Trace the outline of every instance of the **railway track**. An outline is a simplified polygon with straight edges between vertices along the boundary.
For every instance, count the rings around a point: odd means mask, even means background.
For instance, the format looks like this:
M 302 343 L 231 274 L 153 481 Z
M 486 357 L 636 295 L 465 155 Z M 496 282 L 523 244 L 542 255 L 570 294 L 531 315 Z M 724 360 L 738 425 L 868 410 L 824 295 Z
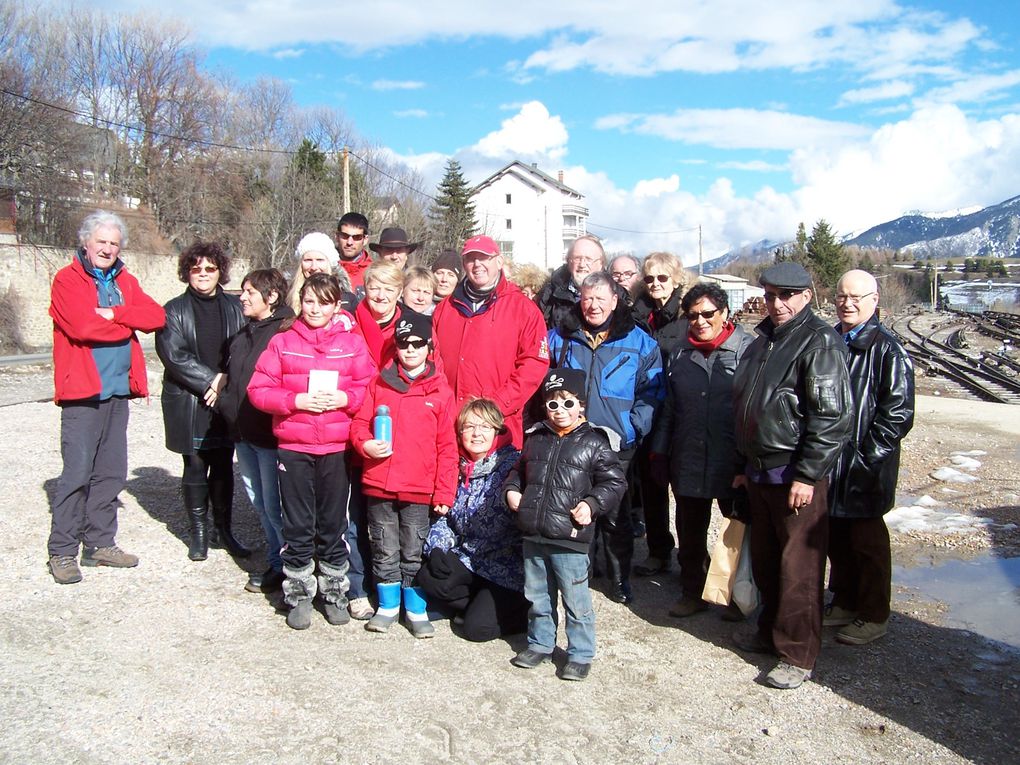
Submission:
M 974 355 L 952 345 L 965 345 L 963 331 L 974 325 L 969 317 L 955 318 L 948 323 L 933 329 L 918 329 L 916 323 L 920 321 L 920 317 L 904 317 L 891 322 L 891 329 L 902 341 L 915 362 L 930 374 L 936 374 L 951 380 L 980 399 L 999 403 L 1020 404 L 1020 379 L 1011 373 L 1016 370 L 1013 360 L 1003 357 L 1007 363 L 998 360 L 999 354 L 991 354 L 997 358 L 994 364 L 986 360 L 988 354 Z M 945 340 L 936 339 L 941 335 Z

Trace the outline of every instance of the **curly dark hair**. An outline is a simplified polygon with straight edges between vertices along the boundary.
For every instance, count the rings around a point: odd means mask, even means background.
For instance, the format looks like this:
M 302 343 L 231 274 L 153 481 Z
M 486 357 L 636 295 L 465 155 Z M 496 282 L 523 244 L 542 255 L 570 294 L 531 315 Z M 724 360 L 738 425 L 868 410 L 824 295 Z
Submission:
M 229 272 L 231 260 L 221 245 L 214 242 L 197 242 L 187 248 L 180 254 L 178 262 L 178 277 L 181 282 L 187 284 L 189 280 L 191 268 L 203 259 L 207 260 L 217 266 L 219 270 L 219 285 L 225 285 L 229 283 L 230 277 Z
M 721 288 L 718 284 L 709 282 L 698 282 L 687 291 L 681 301 L 681 308 L 684 314 L 688 313 L 693 305 L 703 298 L 707 298 L 714 304 L 717 309 L 729 311 L 728 297 L 726 291 Z

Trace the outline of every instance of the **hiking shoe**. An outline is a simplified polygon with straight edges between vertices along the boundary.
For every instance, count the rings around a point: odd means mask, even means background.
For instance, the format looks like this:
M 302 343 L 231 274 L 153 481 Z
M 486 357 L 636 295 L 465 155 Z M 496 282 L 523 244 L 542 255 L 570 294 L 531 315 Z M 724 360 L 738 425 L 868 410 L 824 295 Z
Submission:
M 551 658 L 551 654 L 538 652 L 530 648 L 526 648 L 515 656 L 511 661 L 514 666 L 526 669 L 534 669 Z
M 804 681 L 810 679 L 812 671 L 794 666 L 784 661 L 780 661 L 765 677 L 765 682 L 771 687 L 779 689 L 791 689 L 799 687 Z
M 115 545 L 97 548 L 85 548 L 82 555 L 81 564 L 89 567 L 104 566 L 122 568 L 129 568 L 137 566 L 139 562 L 139 557 L 125 552 Z
M 638 565 L 634 569 L 634 573 L 640 576 L 645 577 L 668 572 L 671 567 L 671 562 L 668 556 L 665 558 L 661 558 L 649 555 L 644 562 Z
M 375 613 L 368 598 L 363 596 L 350 600 L 349 605 L 349 611 L 351 618 L 360 621 L 368 621 Z
M 765 639 L 756 628 L 751 629 L 743 628 L 734 632 L 732 637 L 734 642 L 738 648 L 744 651 L 754 653 L 775 654 L 775 648 L 771 640 Z
M 685 596 L 676 602 L 669 610 L 669 616 L 677 618 L 683 618 L 708 609 L 708 605 L 703 599 Z
M 71 556 L 57 555 L 52 555 L 48 561 L 48 568 L 56 583 L 61 584 L 71 584 L 80 582 L 82 579 L 82 574 L 75 557 Z
M 582 681 L 586 679 L 589 673 L 591 664 L 585 663 L 571 662 L 565 665 L 560 676 L 562 680 L 573 681 Z
M 841 626 L 851 624 L 857 617 L 857 612 L 847 609 L 841 607 L 830 603 L 824 607 L 823 614 L 823 626 Z
M 852 645 L 863 645 L 871 642 L 885 635 L 887 631 L 888 620 L 880 623 L 866 622 L 860 619 L 854 619 L 852 623 L 840 630 L 836 635 L 836 641 Z

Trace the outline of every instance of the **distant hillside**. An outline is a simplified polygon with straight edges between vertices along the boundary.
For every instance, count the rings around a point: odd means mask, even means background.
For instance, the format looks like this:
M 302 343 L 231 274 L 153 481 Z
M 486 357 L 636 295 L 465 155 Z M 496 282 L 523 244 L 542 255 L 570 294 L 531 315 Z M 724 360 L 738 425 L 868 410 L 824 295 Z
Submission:
M 760 262 L 772 259 L 777 248 L 784 246 L 789 243 L 777 242 L 765 239 L 729 252 L 721 256 L 704 262 L 703 267 L 705 273 L 713 273 L 721 271 L 736 260 L 743 259 L 753 262 Z

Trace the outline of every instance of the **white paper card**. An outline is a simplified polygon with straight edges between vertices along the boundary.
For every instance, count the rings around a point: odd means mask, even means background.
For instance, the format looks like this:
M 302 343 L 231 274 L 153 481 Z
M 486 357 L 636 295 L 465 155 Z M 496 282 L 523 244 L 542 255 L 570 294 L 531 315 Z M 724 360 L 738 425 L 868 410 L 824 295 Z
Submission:
M 338 390 L 339 374 L 339 370 L 325 370 L 313 369 L 309 371 L 308 393 L 329 392 L 334 392 Z

